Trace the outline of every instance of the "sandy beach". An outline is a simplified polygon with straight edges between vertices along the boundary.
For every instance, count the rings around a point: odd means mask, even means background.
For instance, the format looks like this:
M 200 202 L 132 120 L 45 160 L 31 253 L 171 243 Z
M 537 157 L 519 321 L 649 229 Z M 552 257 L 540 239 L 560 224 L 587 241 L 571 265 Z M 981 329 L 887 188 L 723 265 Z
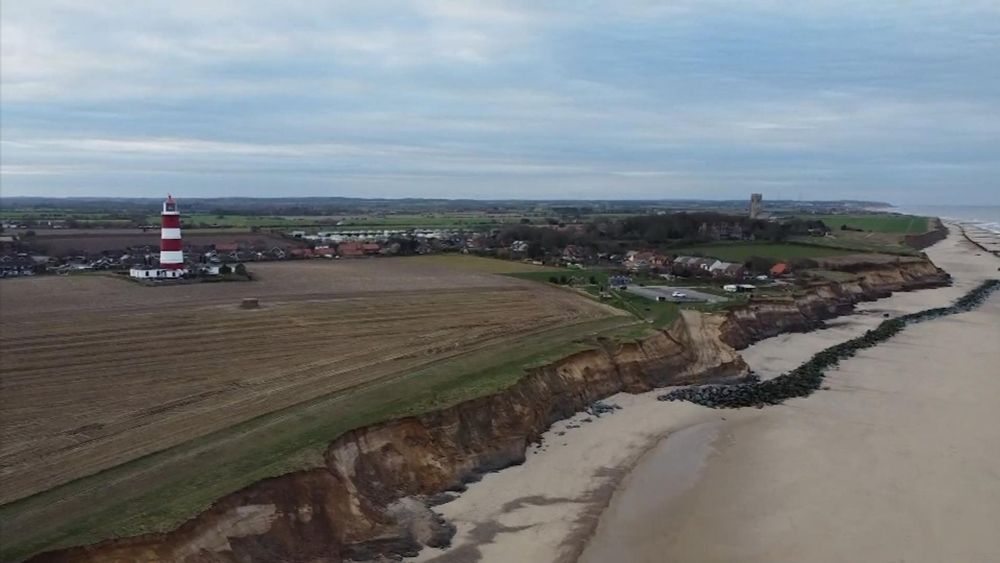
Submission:
M 993 523 L 1000 520 L 1000 450 L 986 445 L 1000 443 L 1000 417 L 997 413 L 1000 379 L 990 367 L 1000 366 L 1000 296 L 995 296 L 980 310 L 911 327 L 894 339 L 845 362 L 826 379 L 830 389 L 766 409 L 714 410 L 687 403 L 665 403 L 654 400 L 662 391 L 638 395 L 619 394 L 605 401 L 623 408 L 598 418 L 581 414 L 555 425 L 521 465 L 487 476 L 452 501 L 435 508 L 458 528 L 452 545 L 448 550 L 424 549 L 415 561 L 775 561 L 993 561 L 1000 550 Z M 948 304 L 983 279 L 996 276 L 1000 260 L 967 243 L 957 231 L 927 251 L 933 261 L 956 277 L 952 287 L 904 293 L 858 307 L 858 313 L 831 322 L 828 329 L 806 334 L 783 335 L 757 343 L 742 352 L 750 365 L 765 378 L 775 376 L 830 345 L 858 335 L 881 322 L 884 313 L 899 314 Z

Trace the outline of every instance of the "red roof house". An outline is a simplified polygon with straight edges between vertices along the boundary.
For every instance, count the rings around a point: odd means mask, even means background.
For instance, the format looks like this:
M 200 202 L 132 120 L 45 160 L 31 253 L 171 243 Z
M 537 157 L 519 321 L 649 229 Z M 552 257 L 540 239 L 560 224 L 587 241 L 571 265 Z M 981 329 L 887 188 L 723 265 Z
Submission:
M 348 241 L 339 244 L 338 248 L 338 252 L 341 256 L 348 257 L 364 256 L 364 251 L 363 244 L 359 242 Z
M 772 277 L 778 277 L 786 274 L 790 272 L 788 264 L 779 262 L 771 267 L 770 273 Z

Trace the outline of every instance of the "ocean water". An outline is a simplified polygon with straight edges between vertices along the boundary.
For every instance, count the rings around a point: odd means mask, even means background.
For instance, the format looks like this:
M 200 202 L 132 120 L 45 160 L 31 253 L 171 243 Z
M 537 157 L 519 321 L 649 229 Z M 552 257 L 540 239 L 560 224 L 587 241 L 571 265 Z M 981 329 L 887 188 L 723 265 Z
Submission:
M 948 220 L 971 224 L 1000 235 L 1000 205 L 994 206 L 939 205 L 937 206 L 903 206 L 895 207 L 891 210 L 903 213 L 930 216 L 935 216 Z

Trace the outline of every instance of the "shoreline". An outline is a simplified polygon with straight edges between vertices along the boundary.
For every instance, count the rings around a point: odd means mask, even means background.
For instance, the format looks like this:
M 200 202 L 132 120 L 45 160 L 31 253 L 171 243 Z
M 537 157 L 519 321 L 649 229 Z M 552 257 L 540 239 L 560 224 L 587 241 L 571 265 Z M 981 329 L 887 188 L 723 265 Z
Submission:
M 588 425 L 575 424 L 577 417 L 557 423 L 543 436 L 543 447 L 531 449 L 522 465 L 487 475 L 455 499 L 434 508 L 458 528 L 450 549 L 426 548 L 410 561 L 447 563 L 457 561 L 601 561 L 599 543 L 602 523 L 612 516 L 621 496 L 630 489 L 643 462 L 664 449 L 677 453 L 677 459 L 696 461 L 702 456 L 676 444 L 688 429 L 709 423 L 721 425 L 718 440 L 724 439 L 728 428 L 750 421 L 765 412 L 757 409 L 715 410 L 684 403 L 647 404 L 670 387 L 639 395 L 617 395 L 605 401 L 623 405 L 623 409 Z M 757 343 L 740 352 L 752 366 L 780 357 L 792 367 L 827 345 L 831 337 L 842 342 L 883 321 L 882 315 L 889 311 L 910 312 L 939 304 L 946 305 L 970 285 L 961 278 L 955 287 L 896 293 L 889 298 L 858 304 L 855 313 L 831 321 L 828 327 L 808 333 L 783 334 Z M 940 243 L 950 251 L 943 253 L 941 246 L 931 251 L 934 262 L 947 271 L 959 270 L 969 252 L 954 252 L 961 243 L 957 232 Z M 697 462 L 679 474 L 681 479 L 700 476 Z M 586 426 L 586 432 L 567 435 L 565 426 Z M 702 449 L 711 458 L 714 446 Z M 523 498 L 535 499 L 536 504 L 524 503 Z M 480 532 L 490 528 L 490 535 Z
M 597 525 L 603 504 L 627 470 L 664 436 L 718 416 L 695 405 L 667 407 L 652 396 L 615 396 L 626 408 L 609 416 L 598 416 L 593 401 L 620 391 L 639 392 L 745 374 L 747 367 L 730 346 L 741 346 L 782 330 L 809 330 L 825 319 L 852 308 L 860 300 L 880 298 L 894 291 L 944 284 L 945 275 L 928 261 L 896 261 L 887 266 L 876 265 L 865 281 L 823 285 L 800 299 L 769 301 L 727 316 L 683 313 L 682 321 L 639 342 L 584 351 L 536 369 L 510 389 L 430 413 L 361 428 L 341 436 L 327 447 L 326 468 L 292 473 L 258 483 L 223 498 L 178 529 L 163 535 L 139 536 L 45 555 L 41 557 L 130 558 L 153 548 L 165 558 L 177 558 L 192 546 L 210 543 L 213 553 L 241 549 L 266 537 L 273 556 L 276 546 L 298 554 L 341 551 L 343 558 L 367 560 L 387 553 L 445 560 L 508 559 L 550 561 L 574 556 L 586 535 Z M 419 545 L 442 545 L 451 538 L 451 522 L 457 522 L 456 549 L 419 554 Z M 419 501 L 426 497 L 444 513 L 458 511 L 458 517 L 438 518 Z M 259 527 L 249 530 L 241 526 L 248 510 L 259 512 Z M 450 501 L 450 491 L 461 490 L 472 481 L 470 492 Z M 566 433 L 586 425 L 589 431 L 565 438 Z M 516 545 L 517 556 L 507 553 L 511 537 Z M 535 448 L 535 442 L 542 433 L 550 440 Z M 310 518 L 319 509 L 332 518 Z M 266 514 L 281 514 L 287 517 L 272 519 Z M 589 408 L 592 418 L 579 413 Z M 307 491 L 323 493 L 320 499 Z
M 1000 233 L 988 230 L 974 224 L 958 223 L 956 225 L 960 230 L 964 238 L 969 242 L 985 252 L 989 252 L 1000 257 Z M 968 233 L 972 230 L 972 236 Z
M 906 551 L 913 560 L 979 560 L 980 553 L 1000 553 L 1000 543 L 971 523 L 976 546 L 936 538 L 936 543 L 949 546 L 933 557 L 884 539 L 892 532 L 904 539 L 928 526 L 929 514 L 902 515 L 885 513 L 882 502 L 933 506 L 941 495 L 922 494 L 923 476 L 913 475 L 911 486 L 899 479 L 913 455 L 941 467 L 940 472 L 962 472 L 926 450 L 925 437 L 935 434 L 934 427 L 910 431 L 898 421 L 915 417 L 914 426 L 938 416 L 961 418 L 962 414 L 944 415 L 928 404 L 937 392 L 947 397 L 958 393 L 933 380 L 939 372 L 922 373 L 925 365 L 953 362 L 954 349 L 941 350 L 940 340 L 959 347 L 973 341 L 978 354 L 989 356 L 989 336 L 976 338 L 976 325 L 995 323 L 1000 306 L 996 293 L 982 309 L 911 326 L 895 338 L 843 362 L 829 377 L 829 390 L 727 422 L 714 443 L 711 458 L 682 498 L 666 498 L 651 487 L 618 491 L 583 552 L 580 563 L 597 563 L 613 556 L 631 561 L 661 561 L 667 554 L 683 561 L 821 561 L 882 560 Z M 742 352 L 750 365 L 780 359 L 789 365 L 814 352 L 818 345 L 844 340 L 844 334 L 864 329 L 868 323 L 800 335 L 784 335 L 762 341 Z M 973 268 L 939 265 L 956 275 L 956 289 L 966 288 L 983 279 L 996 279 L 996 259 Z M 967 435 L 955 436 L 940 428 L 938 438 L 967 455 L 976 456 L 973 445 L 984 441 L 970 422 Z M 898 294 L 874 303 L 850 318 L 886 309 L 907 311 L 918 304 Z M 655 447 L 633 467 L 633 473 L 659 474 L 662 470 Z M 982 483 L 974 477 L 942 495 L 964 496 L 973 505 Z M 864 477 L 874 470 L 881 485 L 907 491 L 881 499 Z M 889 532 L 852 523 L 864 517 L 895 520 Z M 1000 352 L 991 360 L 982 358 L 953 371 L 976 378 L 977 367 L 1000 361 Z M 947 257 L 940 248 L 933 250 L 935 262 L 974 262 L 975 252 Z M 933 293 L 922 308 L 934 307 L 950 287 L 916 294 Z M 865 440 L 872 440 L 873 427 L 886 434 L 878 448 L 865 449 Z M 658 506 L 648 511 L 629 498 L 637 497 Z M 855 537 L 854 542 L 842 542 L 832 528 Z M 878 418 L 883 409 L 899 413 L 887 420 Z M 888 450 L 908 448 L 898 461 Z M 840 469 L 846 462 L 858 472 L 844 474 Z M 1000 511 L 979 506 L 995 520 Z M 955 250 L 954 235 L 942 242 Z M 747 408 L 715 412 L 742 414 Z M 837 426 L 847 411 L 848 426 Z M 931 527 L 947 528 L 949 523 L 942 520 Z M 909 405 L 913 392 L 921 397 Z M 856 509 L 867 501 L 874 506 Z M 658 523 L 643 527 L 644 520 Z M 958 480 L 942 476 L 950 484 Z

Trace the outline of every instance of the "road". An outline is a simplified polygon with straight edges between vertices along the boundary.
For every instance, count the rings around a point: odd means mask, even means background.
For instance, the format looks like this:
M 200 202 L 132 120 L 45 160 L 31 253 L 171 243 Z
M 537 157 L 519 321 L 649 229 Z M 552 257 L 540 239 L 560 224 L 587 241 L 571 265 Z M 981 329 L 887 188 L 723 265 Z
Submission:
M 725 297 L 704 292 L 689 288 L 660 285 L 656 286 L 647 286 L 629 285 L 626 290 L 632 293 L 652 300 L 656 300 L 661 297 L 668 301 L 673 302 L 681 303 L 704 302 L 713 303 L 725 301 Z M 684 293 L 687 297 L 673 297 L 672 294 L 676 291 Z

